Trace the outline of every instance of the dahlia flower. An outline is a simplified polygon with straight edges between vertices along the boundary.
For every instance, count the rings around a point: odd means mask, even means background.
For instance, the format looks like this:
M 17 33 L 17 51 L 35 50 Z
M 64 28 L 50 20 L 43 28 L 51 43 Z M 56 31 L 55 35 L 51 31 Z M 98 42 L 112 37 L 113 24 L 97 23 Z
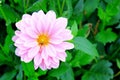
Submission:
M 38 67 L 42 69 L 43 70 L 45 70 L 53 68 L 58 68 L 59 66 L 60 61 L 65 61 L 67 55 L 66 54 L 65 50 L 71 49 L 75 46 L 72 43 L 68 42 L 67 41 L 73 38 L 73 37 L 70 30 L 68 29 L 66 29 L 67 23 L 67 19 L 62 17 L 56 18 L 56 15 L 54 11 L 50 11 L 45 14 L 41 9 L 40 11 L 36 12 L 35 11 L 32 15 L 26 14 L 25 13 L 22 17 L 22 18 L 23 19 L 16 23 L 17 30 L 15 32 L 15 37 L 14 35 L 12 39 L 15 43 L 14 44 L 16 47 L 15 54 L 21 58 L 21 61 L 23 61 L 27 63 L 33 60 L 34 62 L 34 68 L 37 69 Z

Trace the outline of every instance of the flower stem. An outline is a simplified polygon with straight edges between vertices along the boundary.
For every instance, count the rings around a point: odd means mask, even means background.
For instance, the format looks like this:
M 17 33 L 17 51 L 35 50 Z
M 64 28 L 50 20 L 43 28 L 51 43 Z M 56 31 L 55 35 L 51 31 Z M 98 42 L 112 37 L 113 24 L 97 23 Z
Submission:
M 113 76 L 116 77 L 120 75 L 120 71 L 118 72 Z

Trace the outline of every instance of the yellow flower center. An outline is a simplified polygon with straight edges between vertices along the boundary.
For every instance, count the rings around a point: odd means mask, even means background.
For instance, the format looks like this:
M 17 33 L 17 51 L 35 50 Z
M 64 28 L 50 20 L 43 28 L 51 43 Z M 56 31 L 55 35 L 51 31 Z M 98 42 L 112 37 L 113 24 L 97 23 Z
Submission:
M 49 36 L 46 34 L 42 34 L 38 36 L 37 41 L 39 45 L 47 45 L 49 42 Z

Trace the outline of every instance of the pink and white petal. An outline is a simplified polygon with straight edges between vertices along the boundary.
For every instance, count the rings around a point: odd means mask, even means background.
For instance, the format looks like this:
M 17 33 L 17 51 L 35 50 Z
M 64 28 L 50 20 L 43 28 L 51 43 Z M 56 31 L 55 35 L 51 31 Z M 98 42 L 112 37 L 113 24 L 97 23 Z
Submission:
M 55 57 L 56 55 L 56 51 L 54 47 L 50 44 L 46 46 L 45 47 L 45 52 L 51 57 Z
M 63 29 L 65 29 L 67 25 L 67 18 L 65 18 L 61 17 L 57 19 L 55 25 L 57 27 Z
M 26 32 L 29 36 L 33 38 L 37 38 L 38 34 L 33 30 L 30 28 L 29 27 L 26 31 Z
M 40 34 L 41 30 L 42 25 L 41 27 L 41 21 L 39 21 L 39 16 L 37 12 L 34 12 L 32 15 L 32 19 L 34 23 L 34 28 L 36 33 L 39 34 Z
M 34 41 L 36 39 L 34 38 L 33 38 L 28 35 L 23 33 L 24 34 L 22 34 L 19 36 L 22 40 L 27 41 Z
M 18 56 L 20 56 L 28 52 L 26 51 L 28 50 L 22 50 L 17 48 L 15 51 L 15 54 Z
M 15 24 L 18 29 L 24 32 L 25 29 L 23 28 L 27 26 L 24 24 L 23 23 L 22 19 L 21 21 L 20 21 Z
M 25 42 L 21 39 L 19 38 L 14 42 L 20 44 L 21 44 Z
M 62 38 L 64 41 L 67 40 L 71 40 L 73 37 L 73 35 L 72 35 L 70 30 L 66 29 L 62 31 L 59 35 L 60 36 L 62 36 Z
M 62 31 L 62 30 L 66 28 L 67 24 L 67 19 L 62 17 L 57 19 L 56 20 L 56 21 L 54 25 L 54 28 L 52 30 L 55 32 L 53 33 L 58 33 Z
M 14 41 L 15 42 L 19 37 L 15 35 L 15 36 L 12 37 L 12 41 Z
M 34 58 L 34 65 L 39 66 L 42 61 L 42 58 L 39 52 Z
M 33 47 L 34 47 L 38 45 L 39 44 L 35 41 L 27 41 L 26 43 L 25 41 L 23 45 L 26 47 L 30 47 L 28 48 Z
M 39 66 L 36 66 L 34 63 L 34 67 L 36 71 Z
M 20 36 L 21 35 L 21 31 L 17 30 L 15 31 L 15 35 Z
M 74 47 L 75 46 L 71 43 L 67 42 L 64 42 L 60 45 L 63 45 L 65 49 L 73 49 Z
M 59 36 L 51 36 L 49 42 L 53 44 L 59 44 L 63 41 L 61 37 Z
M 39 52 L 40 48 L 39 46 L 35 46 L 37 47 L 32 47 L 28 52 L 28 57 L 31 58 L 35 57 Z
M 30 48 L 28 47 L 26 47 L 22 44 L 20 44 L 14 43 L 15 46 L 22 50 L 26 50 Z
M 23 54 L 21 57 L 21 61 L 23 61 L 27 63 L 31 61 L 33 58 L 29 58 L 27 54 Z
M 31 18 L 31 15 L 27 14 L 24 14 L 22 17 L 22 19 L 26 19 Z
M 41 51 L 40 52 L 42 59 L 44 59 L 48 58 L 48 53 L 46 53 L 45 47 L 41 47 Z
M 62 53 L 58 53 L 56 57 L 60 60 L 65 62 L 67 56 L 65 52 L 60 52 Z
M 66 50 L 64 46 L 65 45 L 61 45 L 64 43 L 59 43 L 61 44 L 51 44 L 56 48 L 54 49 L 58 52 L 64 52 Z
M 51 21 L 56 19 L 56 15 L 54 11 L 50 10 L 51 11 L 48 11 L 46 15 Z
M 54 62 L 56 61 L 52 61 L 50 66 L 53 68 L 58 68 L 59 66 L 59 61 Z
M 38 66 L 43 70 L 47 70 L 46 63 L 45 65 L 44 60 L 42 60 L 41 64 Z

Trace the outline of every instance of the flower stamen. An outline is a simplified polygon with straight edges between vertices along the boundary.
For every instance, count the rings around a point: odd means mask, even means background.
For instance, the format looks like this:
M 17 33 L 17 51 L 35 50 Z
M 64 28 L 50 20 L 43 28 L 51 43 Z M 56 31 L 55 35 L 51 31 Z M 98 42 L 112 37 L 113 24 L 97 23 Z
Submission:
M 45 34 L 42 34 L 38 36 L 37 41 L 39 45 L 47 45 L 49 42 L 49 36 Z

